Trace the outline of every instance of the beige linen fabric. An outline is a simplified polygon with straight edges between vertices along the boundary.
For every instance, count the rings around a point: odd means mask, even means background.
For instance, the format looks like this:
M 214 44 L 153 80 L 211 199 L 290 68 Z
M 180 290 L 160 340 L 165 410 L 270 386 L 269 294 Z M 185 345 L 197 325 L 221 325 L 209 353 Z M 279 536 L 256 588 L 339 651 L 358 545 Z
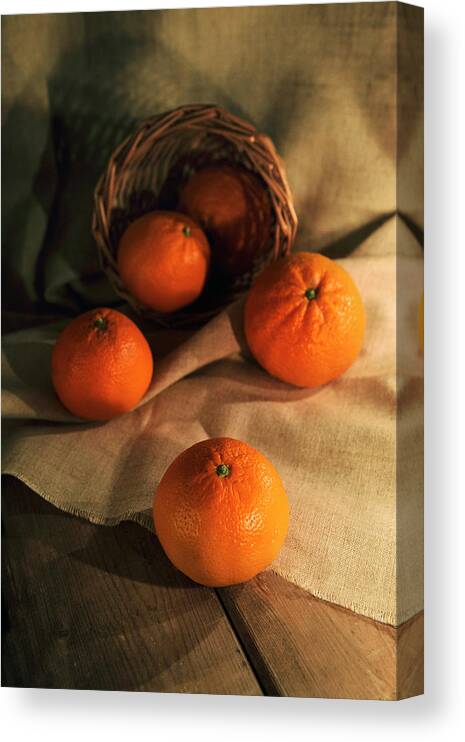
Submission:
M 417 315 L 422 285 L 422 252 L 406 227 L 393 217 L 367 239 L 353 256 L 340 261 L 358 283 L 367 308 L 367 333 L 361 357 L 341 379 L 315 390 L 295 389 L 268 376 L 248 355 L 242 333 L 242 304 L 234 305 L 158 362 L 156 336 L 152 340 L 155 357 L 155 377 L 149 393 L 136 411 L 104 424 L 81 423 L 66 413 L 55 397 L 50 382 L 50 352 L 61 325 L 18 332 L 5 338 L 3 346 L 3 412 L 4 418 L 3 471 L 15 475 L 56 506 L 100 524 L 112 524 L 130 518 L 152 529 L 151 506 L 156 486 L 168 464 L 185 448 L 207 437 L 228 436 L 239 438 L 258 448 L 273 461 L 284 481 L 292 509 L 288 539 L 271 569 L 317 596 L 389 624 L 399 625 L 422 608 L 422 359 L 418 349 Z M 395 435 L 402 419 L 402 446 Z M 396 343 L 402 325 L 402 353 Z M 395 293 L 401 275 L 402 296 Z

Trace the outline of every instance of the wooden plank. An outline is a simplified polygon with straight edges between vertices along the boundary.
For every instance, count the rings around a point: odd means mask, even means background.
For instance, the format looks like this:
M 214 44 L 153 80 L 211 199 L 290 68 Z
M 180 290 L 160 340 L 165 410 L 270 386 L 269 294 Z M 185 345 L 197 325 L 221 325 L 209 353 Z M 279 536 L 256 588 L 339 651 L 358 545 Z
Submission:
M 212 590 L 197 587 L 170 566 L 153 537 L 133 523 L 105 529 L 69 516 L 53 508 L 12 478 L 7 478 L 4 496 L 3 583 L 10 614 L 4 619 L 3 660 L 3 684 L 25 686 L 258 694 L 261 686 L 267 694 L 343 698 L 401 698 L 423 692 L 422 614 L 396 630 L 315 598 L 269 571 L 248 584 L 217 591 L 260 682 L 259 686 Z
M 261 690 L 214 591 L 196 586 L 172 567 L 153 536 L 135 524 L 123 524 L 114 528 L 99 527 L 61 512 L 44 501 L 15 479 L 3 479 L 3 520 L 2 558 L 4 602 L 5 609 L 2 642 L 2 684 L 8 686 L 258 695 Z
M 402 699 L 422 694 L 424 687 L 424 616 L 422 612 L 401 626 L 397 633 L 397 698 Z
M 255 669 L 266 695 L 392 700 L 422 693 L 423 683 L 423 616 L 419 615 L 398 630 L 381 623 L 368 619 L 335 605 L 319 600 L 269 570 L 246 584 L 220 590 L 220 597 Z

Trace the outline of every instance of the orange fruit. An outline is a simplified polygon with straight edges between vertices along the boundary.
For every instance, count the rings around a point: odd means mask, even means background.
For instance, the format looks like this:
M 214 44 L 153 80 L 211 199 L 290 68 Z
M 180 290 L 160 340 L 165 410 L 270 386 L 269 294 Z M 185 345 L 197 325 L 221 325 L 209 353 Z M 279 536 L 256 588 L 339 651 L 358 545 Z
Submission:
M 260 365 L 272 375 L 281 380 L 300 387 L 314 387 L 331 381 L 347 370 L 357 357 L 362 347 L 365 328 L 365 311 L 361 296 L 352 278 L 339 264 L 317 253 L 298 252 L 279 260 L 266 268 L 251 289 L 246 300 L 244 329 L 250 350 Z
M 52 382 L 60 401 L 73 415 L 90 420 L 107 420 L 132 409 L 141 400 L 148 388 L 152 377 L 153 363 L 151 350 L 145 338 L 134 322 L 119 312 L 111 309 L 101 308 L 89 311 L 72 320 L 60 334 L 52 351 Z
M 203 290 L 209 266 L 210 250 L 206 236 L 197 224 L 187 216 L 174 212 L 158 211 L 146 214 L 132 223 L 124 233 L 119 243 L 118 256 L 118 269 L 123 282 L 130 293 L 147 308 L 164 313 L 175 311 L 193 302 Z
M 229 438 L 213 438 L 197 443 L 180 454 L 167 469 L 156 491 L 153 512 L 156 533 L 167 556 L 177 568 L 197 583 L 214 587 L 226 586 L 249 580 L 269 565 L 279 552 L 287 533 L 289 513 L 286 493 L 277 471 L 268 459 L 248 444 Z
M 254 174 L 244 169 L 227 165 L 217 165 L 204 168 L 193 175 L 180 190 L 180 209 L 198 222 L 206 232 L 212 251 L 212 264 L 218 273 L 233 277 L 250 270 L 255 259 L 265 252 L 270 240 L 271 212 L 270 200 L 267 191 Z

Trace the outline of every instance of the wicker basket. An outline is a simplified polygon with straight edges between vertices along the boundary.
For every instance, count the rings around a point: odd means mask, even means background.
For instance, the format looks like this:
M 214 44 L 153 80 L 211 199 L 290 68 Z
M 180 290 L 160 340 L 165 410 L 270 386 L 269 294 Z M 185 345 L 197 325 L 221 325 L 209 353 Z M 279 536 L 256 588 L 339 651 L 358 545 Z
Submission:
M 281 161 L 269 137 L 258 133 L 252 125 L 220 108 L 212 105 L 186 105 L 147 120 L 113 152 L 106 170 L 97 184 L 92 229 L 98 247 L 101 264 L 117 294 L 129 303 L 138 313 L 164 327 L 180 327 L 201 324 L 244 292 L 264 265 L 290 251 L 297 227 L 297 219 Z M 248 271 L 217 292 L 207 284 L 203 294 L 190 306 L 168 315 L 155 312 L 142 306 L 126 291 L 118 273 L 116 257 L 119 241 L 128 224 L 143 214 L 158 208 L 175 209 L 179 187 L 195 170 L 219 162 L 237 164 L 255 173 L 261 180 L 269 195 L 272 215 L 268 252 L 253 262 Z

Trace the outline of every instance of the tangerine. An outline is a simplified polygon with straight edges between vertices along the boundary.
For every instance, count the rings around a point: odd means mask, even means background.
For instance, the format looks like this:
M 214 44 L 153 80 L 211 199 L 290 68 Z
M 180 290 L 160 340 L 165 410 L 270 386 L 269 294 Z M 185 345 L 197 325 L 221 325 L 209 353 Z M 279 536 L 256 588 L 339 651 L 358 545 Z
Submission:
M 179 570 L 200 584 L 217 587 L 239 583 L 251 579 L 271 563 L 281 548 L 287 532 L 289 513 L 287 497 L 280 476 L 270 461 L 253 447 L 238 440 L 223 437 L 204 440 L 188 448 L 173 461 L 162 478 L 155 494 L 153 513 L 156 533 L 167 556 Z
M 320 254 L 299 251 L 269 265 L 261 274 L 251 289 L 246 300 L 244 326 L 247 342 L 254 357 L 267 372 L 281 380 L 300 387 L 314 387 L 329 382 L 344 373 L 356 359 L 362 347 L 365 328 L 365 310 L 360 293 L 349 273 L 334 261 Z
M 61 402 L 73 415 L 90 420 L 107 420 L 133 409 L 147 391 L 152 377 L 153 369 L 152 352 L 145 338 L 134 322 L 118 311 L 106 308 L 99 308 L 87 312 L 72 320 L 60 334 L 52 351 L 52 383 Z
M 212 251 L 212 262 L 217 273 L 230 277 L 235 277 L 251 269 L 255 259 L 264 253 L 270 240 L 271 214 L 270 200 L 265 189 L 256 176 L 245 169 L 228 165 L 212 165 L 196 172 L 181 189 L 180 194 L 179 208 L 198 222 L 206 232 Z
M 120 240 L 117 259 L 119 273 L 127 289 L 141 304 L 150 309 L 164 313 L 173 312 L 190 304 L 201 294 L 206 281 L 210 257 L 210 249 L 206 236 L 198 225 L 188 216 L 175 212 L 158 211 L 148 213 L 134 221 L 126 230 Z

